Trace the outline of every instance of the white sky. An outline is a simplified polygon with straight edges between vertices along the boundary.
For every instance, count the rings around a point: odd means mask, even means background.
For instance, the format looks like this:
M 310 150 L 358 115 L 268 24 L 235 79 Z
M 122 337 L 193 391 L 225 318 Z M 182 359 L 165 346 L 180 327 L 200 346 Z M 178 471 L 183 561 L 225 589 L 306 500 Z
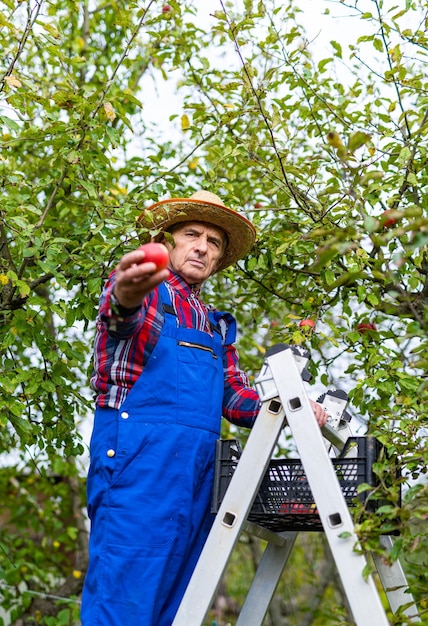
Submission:
M 349 54 L 348 49 L 349 42 L 355 42 L 358 37 L 370 31 L 369 22 L 356 17 L 357 12 L 344 7 L 340 1 L 332 0 L 302 0 L 300 8 L 302 12 L 298 17 L 299 23 L 303 24 L 307 32 L 307 40 L 310 51 L 315 61 L 332 55 L 331 40 L 337 41 L 343 48 L 343 76 L 346 77 Z M 142 91 L 141 97 L 144 105 L 144 117 L 146 121 L 151 121 L 159 128 L 168 128 L 168 133 L 175 132 L 181 135 L 180 118 L 184 111 L 182 107 L 182 93 L 176 93 L 176 85 L 181 77 L 178 70 L 173 72 L 167 81 L 161 79 L 157 81 L 155 86 L 152 78 L 147 78 L 147 89 Z M 203 29 L 210 30 L 218 20 L 213 15 L 215 11 L 221 11 L 221 5 L 219 0 L 205 0 L 199 4 L 197 17 L 193 21 Z M 222 56 L 226 53 L 226 57 L 221 61 L 240 68 L 241 62 L 234 48 L 233 42 L 229 41 L 221 51 Z M 368 11 L 374 11 L 374 2 L 370 0 L 357 0 L 358 6 Z M 242 0 L 235 0 L 234 6 L 241 10 L 243 6 Z M 177 118 L 170 124 L 169 117 L 174 114 L 179 114 Z M 390 0 L 385 0 L 385 5 L 394 5 Z M 245 45 L 241 51 L 245 56 Z M 328 8 L 331 14 L 325 14 Z

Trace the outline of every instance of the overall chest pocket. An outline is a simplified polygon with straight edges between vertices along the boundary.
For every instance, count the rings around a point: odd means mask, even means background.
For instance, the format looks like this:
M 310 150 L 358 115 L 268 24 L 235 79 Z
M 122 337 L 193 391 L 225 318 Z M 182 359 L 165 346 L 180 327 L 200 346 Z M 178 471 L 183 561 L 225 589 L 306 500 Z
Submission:
M 200 351 L 207 353 L 207 357 L 209 355 L 214 359 L 218 359 L 217 355 L 214 351 L 212 347 L 199 343 L 183 340 L 179 340 L 178 343 L 179 352 L 178 355 L 179 360 L 182 360 L 190 362 L 194 362 L 200 358 Z
M 219 431 L 221 418 L 224 387 L 223 364 L 213 348 L 204 344 L 180 339 L 177 343 L 178 351 L 178 369 L 177 376 L 179 401 L 181 408 L 178 421 L 193 426 L 215 432 Z

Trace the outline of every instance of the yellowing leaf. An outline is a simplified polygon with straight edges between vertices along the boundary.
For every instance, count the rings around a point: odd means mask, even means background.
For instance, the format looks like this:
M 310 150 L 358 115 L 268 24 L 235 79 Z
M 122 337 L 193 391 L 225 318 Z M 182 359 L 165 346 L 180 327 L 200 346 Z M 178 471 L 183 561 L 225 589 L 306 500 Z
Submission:
M 31 290 L 28 284 L 21 280 L 17 280 L 16 284 L 19 290 L 20 295 L 25 298 L 25 297 L 29 295 Z
M 327 142 L 333 147 L 338 148 L 344 145 L 341 138 L 339 134 L 335 131 L 331 131 L 327 134 L 326 138 Z
M 119 187 L 111 188 L 109 190 L 112 195 L 116 196 L 120 194 L 125 195 L 127 194 L 127 189 L 124 187 L 123 187 L 117 186 Z
M 6 76 L 4 80 L 8 85 L 13 87 L 17 87 L 17 88 L 22 86 L 22 83 L 14 76 Z
M 181 127 L 183 131 L 184 131 L 190 128 L 190 122 L 188 116 L 185 114 L 183 114 L 181 118 Z
M 189 164 L 189 169 L 194 170 L 197 168 L 199 161 L 199 159 L 195 157 L 195 158 L 192 159 Z
M 380 170 L 376 170 L 374 171 L 368 172 L 361 177 L 360 181 L 359 181 L 361 185 L 367 185 L 371 182 L 377 180 L 382 179 L 384 175 L 383 172 L 379 171 Z
M 108 119 L 112 122 L 116 119 L 117 116 L 116 115 L 112 105 L 110 102 L 105 102 L 103 106 Z
M 340 160 L 345 161 L 348 157 L 348 151 L 346 147 L 345 146 L 341 146 L 337 148 L 337 155 Z
M 79 51 L 80 51 L 84 50 L 86 44 L 84 38 L 83 38 L 79 36 L 75 40 L 75 44 Z
M 47 31 L 50 35 L 56 39 L 60 39 L 60 34 L 57 28 L 53 25 L 52 24 L 39 22 L 40 26 Z
M 355 131 L 357 132 L 352 133 L 349 138 L 348 145 L 348 151 L 353 152 L 365 144 L 371 139 L 371 135 L 360 131 Z

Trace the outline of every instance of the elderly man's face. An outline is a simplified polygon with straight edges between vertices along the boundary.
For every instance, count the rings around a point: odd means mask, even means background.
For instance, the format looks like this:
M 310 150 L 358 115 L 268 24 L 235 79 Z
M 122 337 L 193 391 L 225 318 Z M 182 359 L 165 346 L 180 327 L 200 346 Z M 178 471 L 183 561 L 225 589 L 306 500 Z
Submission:
M 190 285 L 200 285 L 215 271 L 225 251 L 226 243 L 226 236 L 220 228 L 200 222 L 187 222 L 176 227 L 172 233 L 175 245 L 166 244 L 169 250 L 170 258 L 170 268 L 184 279 Z

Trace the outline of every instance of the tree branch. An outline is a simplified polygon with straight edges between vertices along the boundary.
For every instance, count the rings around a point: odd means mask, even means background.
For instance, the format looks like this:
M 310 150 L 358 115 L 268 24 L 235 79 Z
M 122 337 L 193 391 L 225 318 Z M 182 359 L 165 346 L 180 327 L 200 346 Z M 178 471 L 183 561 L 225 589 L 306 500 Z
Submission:
M 32 11 L 29 10 L 28 13 L 27 22 L 22 36 L 18 43 L 17 51 L 8 68 L 0 79 L 0 92 L 3 90 L 5 83 L 6 78 L 12 74 L 16 64 L 24 49 L 25 44 L 31 32 L 34 23 L 37 19 L 41 10 L 44 0 L 36 0 L 36 9 L 34 15 L 32 19 Z M 30 6 L 28 3 L 28 7 Z

